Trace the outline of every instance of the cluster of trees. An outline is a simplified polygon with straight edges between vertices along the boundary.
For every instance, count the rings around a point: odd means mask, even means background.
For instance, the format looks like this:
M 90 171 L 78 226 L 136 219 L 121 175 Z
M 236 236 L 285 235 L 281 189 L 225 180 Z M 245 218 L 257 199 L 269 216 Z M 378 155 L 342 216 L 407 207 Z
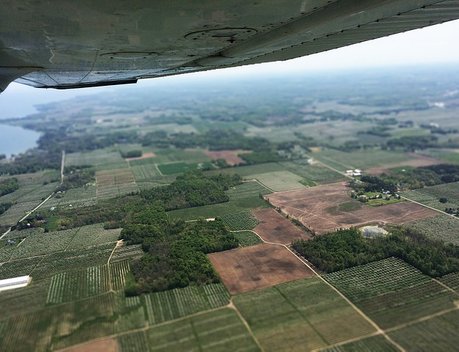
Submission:
M 449 183 L 459 181 L 459 165 L 449 164 L 440 164 L 436 165 L 432 165 L 423 167 L 421 167 L 419 169 L 432 171 L 433 172 L 438 176 L 442 184 L 443 183 Z
M 445 183 L 449 183 L 459 181 L 459 165 L 445 164 L 440 164 L 438 165 L 434 165 L 415 168 L 406 168 L 402 170 L 395 170 L 388 174 L 382 174 L 380 177 L 388 182 L 391 182 L 398 185 L 401 189 L 415 189 L 427 186 L 432 186 Z
M 14 160 L 6 163 L 0 163 L 0 175 L 16 175 L 26 173 L 31 173 L 46 169 L 57 169 L 60 167 L 61 157 L 61 152 L 51 152 L 44 150 L 34 149 L 26 153 L 15 156 Z
M 12 205 L 12 203 L 10 202 L 3 202 L 5 203 L 0 203 L 0 215 L 7 211 Z
M 257 151 L 250 153 L 244 153 L 239 155 L 240 158 L 244 160 L 246 164 L 255 164 L 281 161 L 286 159 L 286 157 L 273 150 L 267 150 L 265 151 Z
M 15 178 L 6 178 L 8 179 L 1 180 L 0 183 L 0 196 L 2 196 L 13 192 L 19 188 L 19 184 L 17 179 Z
M 228 189 L 241 183 L 243 179 L 238 174 L 226 175 L 221 174 L 217 175 L 209 176 L 204 175 L 199 169 L 194 171 L 190 171 L 182 175 L 177 177 L 173 183 L 167 186 L 154 188 L 149 190 L 142 191 L 141 196 L 148 201 L 155 201 L 160 202 L 163 207 L 167 210 L 192 207 L 225 202 L 229 200 L 225 192 Z
M 81 187 L 91 182 L 95 181 L 95 171 L 87 166 L 86 167 L 80 166 L 76 167 L 75 165 L 71 167 L 66 167 L 64 180 L 62 184 L 57 189 L 61 191 L 65 191 L 69 189 Z
M 202 220 L 192 223 L 186 223 L 182 220 L 170 220 L 165 211 L 159 204 L 154 204 L 135 214 L 124 227 L 121 233 L 121 238 L 129 244 L 141 244 L 145 253 L 142 258 L 132 263 L 132 270 L 135 280 L 129 280 L 126 289 L 127 295 L 134 295 L 147 292 L 158 291 L 188 286 L 193 283 L 198 284 L 204 284 L 218 281 L 218 277 L 206 256 L 207 253 L 221 251 L 238 247 L 238 240 L 225 227 L 223 222 L 219 219 L 209 222 Z
M 123 158 L 134 158 L 141 157 L 143 154 L 142 150 L 130 150 L 125 152 L 121 151 L 121 154 Z
M 451 215 L 458 216 L 459 218 L 459 208 L 455 208 L 449 207 L 450 208 L 445 208 L 445 212 Z
M 376 176 L 365 175 L 360 178 L 359 182 L 354 180 L 350 182 L 350 187 L 359 194 L 362 194 L 366 192 L 381 192 L 388 191 L 391 193 L 397 192 L 397 185 L 393 182 L 389 180 Z
M 293 243 L 293 248 L 320 270 L 327 272 L 332 272 L 390 257 L 396 257 L 401 259 L 415 267 L 425 274 L 434 277 L 441 276 L 459 270 L 459 246 L 450 244 L 446 245 L 440 241 L 431 240 L 411 229 L 397 228 L 392 229 L 390 236 L 365 239 L 356 228 L 346 229 L 320 236 L 308 241 L 298 240 Z
M 385 143 L 385 147 L 389 149 L 404 149 L 402 150 L 413 152 L 417 150 L 421 150 L 427 148 L 438 147 L 438 137 L 430 135 L 425 136 L 405 136 L 398 138 L 390 139 Z

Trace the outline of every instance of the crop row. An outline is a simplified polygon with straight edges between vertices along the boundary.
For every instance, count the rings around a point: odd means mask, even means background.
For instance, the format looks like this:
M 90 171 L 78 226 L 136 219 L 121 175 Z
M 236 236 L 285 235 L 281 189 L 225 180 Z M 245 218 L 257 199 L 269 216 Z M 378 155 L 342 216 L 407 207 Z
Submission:
M 83 270 L 69 272 L 65 272 L 54 275 L 51 280 L 46 303 L 61 303 L 85 298 L 103 293 L 108 291 L 110 286 L 109 283 L 108 269 L 106 265 L 103 266 L 89 267 Z
M 258 223 L 256 219 L 249 210 L 244 210 L 239 212 L 235 213 L 226 214 L 221 217 L 224 222 L 230 230 L 249 230 L 254 228 Z
M 430 281 L 429 277 L 424 275 L 419 271 L 401 260 L 393 258 L 386 259 L 359 266 L 328 274 L 324 276 L 326 280 L 336 287 L 349 298 L 354 301 L 358 301 L 370 297 L 401 289 L 407 287 L 414 286 L 424 282 Z
M 222 284 L 212 284 L 203 286 L 191 286 L 183 288 L 149 294 L 144 296 L 145 304 L 148 320 L 150 324 L 156 324 L 188 315 L 204 310 L 223 306 L 227 304 L 230 296 Z

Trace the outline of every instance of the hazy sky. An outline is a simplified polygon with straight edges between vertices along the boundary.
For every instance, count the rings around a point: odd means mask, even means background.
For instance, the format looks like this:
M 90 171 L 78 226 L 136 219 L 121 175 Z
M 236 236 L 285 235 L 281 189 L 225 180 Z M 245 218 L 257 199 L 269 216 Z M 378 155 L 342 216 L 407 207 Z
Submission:
M 337 70 L 406 65 L 414 66 L 422 64 L 437 64 L 452 63 L 459 64 L 459 45 L 457 45 L 459 30 L 459 20 L 374 40 L 297 59 L 281 62 L 263 64 L 170 77 L 159 79 L 166 80 L 173 80 L 190 82 L 195 79 L 212 78 L 222 78 L 229 76 L 241 75 L 246 76 L 289 71 L 298 73 L 323 70 L 332 71 Z M 37 89 L 13 83 L 0 96 L 0 119 L 21 116 L 33 112 L 33 105 L 69 98 L 78 95 L 90 94 L 95 91 L 102 91 L 115 88 L 97 88 L 61 91 Z M 140 80 L 138 85 L 153 85 L 155 80 Z

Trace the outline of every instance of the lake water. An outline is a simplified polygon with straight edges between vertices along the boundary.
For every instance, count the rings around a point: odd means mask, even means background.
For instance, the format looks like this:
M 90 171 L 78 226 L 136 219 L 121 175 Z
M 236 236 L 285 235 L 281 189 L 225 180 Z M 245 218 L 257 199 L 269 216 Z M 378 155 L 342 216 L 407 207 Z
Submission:
M 11 126 L 3 124 L 0 124 L 0 154 L 4 154 L 8 156 L 8 158 L 12 154 L 17 154 L 25 151 L 36 146 L 36 143 L 41 134 L 32 130 L 25 129 L 21 127 Z

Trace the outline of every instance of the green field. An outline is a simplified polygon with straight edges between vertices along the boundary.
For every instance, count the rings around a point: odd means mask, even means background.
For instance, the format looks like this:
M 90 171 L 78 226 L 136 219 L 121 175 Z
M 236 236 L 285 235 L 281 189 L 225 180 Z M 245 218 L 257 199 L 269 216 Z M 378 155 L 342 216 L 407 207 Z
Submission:
M 389 333 L 388 335 L 408 351 L 416 351 L 429 352 L 433 351 L 444 352 L 456 351 L 459 345 L 459 309 L 427 320 L 415 323 Z
M 247 179 L 253 178 L 252 175 L 260 174 L 278 171 L 283 171 L 286 169 L 278 163 L 263 163 L 265 164 L 260 164 L 234 167 L 218 170 L 213 171 L 209 171 L 210 174 L 216 174 L 220 173 L 227 174 L 233 174 L 237 173 Z
M 65 162 L 65 166 L 78 166 L 85 165 L 98 167 L 103 168 L 106 166 L 108 168 L 116 168 L 115 165 L 126 165 L 126 163 L 123 159 L 120 154 L 117 150 L 107 149 L 101 149 L 93 151 L 87 152 L 70 153 L 66 154 Z
M 328 348 L 321 350 L 321 352 L 369 352 L 367 351 L 376 352 L 396 352 L 400 350 L 383 336 L 381 335 L 377 335 L 371 337 L 365 338 L 352 342 Z
M 275 171 L 267 173 L 257 174 L 249 176 L 257 180 L 270 189 L 274 191 L 286 191 L 295 189 L 299 189 L 306 188 L 302 182 L 303 178 L 289 171 Z
M 233 310 L 229 309 L 221 309 L 216 311 L 206 313 L 190 318 L 151 328 L 145 332 L 146 337 L 146 341 L 142 337 L 141 340 L 146 342 L 141 346 L 142 350 L 151 352 L 162 351 L 166 352 L 175 351 L 259 351 L 258 347 L 241 320 Z M 132 351 L 131 346 L 128 341 L 129 337 L 123 337 L 121 340 L 122 351 Z
M 201 169 L 205 168 L 206 169 L 210 169 L 214 168 L 213 164 L 209 163 L 211 162 L 193 163 L 178 162 L 174 162 L 172 163 L 160 164 L 159 163 L 158 168 L 163 175 L 172 175 L 182 173 L 193 170 Z
M 176 210 L 168 212 L 168 215 L 173 218 L 180 218 L 184 220 L 194 220 L 200 218 L 209 218 L 222 217 L 231 214 L 237 213 L 259 207 L 267 207 L 267 203 L 258 195 L 270 193 L 267 189 L 255 182 L 246 182 L 227 191 L 228 196 L 230 198 L 228 202 L 198 207 Z
M 397 152 L 381 150 L 361 150 L 350 152 L 344 152 L 333 149 L 322 149 L 320 152 L 312 153 L 311 156 L 341 171 L 345 171 L 347 169 L 351 169 L 358 168 L 363 169 L 378 166 L 383 166 L 387 164 L 396 163 L 406 161 L 411 159 L 409 155 L 401 152 Z
M 400 260 L 394 258 L 390 258 L 325 275 L 325 278 L 351 300 L 382 328 L 391 328 L 438 312 L 455 306 L 454 301 L 456 297 L 453 293 L 416 269 Z
M 238 239 L 240 247 L 245 247 L 259 244 L 264 242 L 261 239 L 251 231 L 238 231 L 233 233 L 233 235 Z
M 147 163 L 149 164 L 141 164 L 133 166 L 131 166 L 131 169 L 134 175 L 136 182 L 150 180 L 157 178 L 162 175 L 161 174 L 156 165 L 157 164 L 151 163 Z
M 443 211 L 447 208 L 459 208 L 459 182 L 453 182 L 455 183 L 450 183 L 433 186 L 429 187 L 425 187 L 421 189 L 408 191 L 401 194 L 406 197 L 435 208 Z M 441 198 L 447 198 L 447 203 L 442 203 L 438 200 Z
M 357 313 L 351 306 L 326 284 L 317 278 L 311 278 L 296 281 L 249 293 L 241 294 L 234 297 L 234 303 L 248 323 L 256 337 L 265 351 L 277 351 L 284 350 L 307 351 L 324 347 L 374 332 L 374 328 Z
M 420 232 L 428 237 L 432 239 L 439 240 L 443 241 L 447 243 L 452 243 L 459 246 L 459 236 L 457 235 L 459 230 L 459 218 L 454 218 L 447 215 L 441 214 L 434 217 L 416 221 L 410 222 L 404 225 L 406 226 Z
M 441 160 L 448 163 L 458 164 L 459 162 L 459 153 L 457 149 L 455 150 L 450 150 L 446 149 L 440 150 L 434 149 L 430 149 L 426 151 L 429 155 L 433 157 Z
M 302 177 L 303 179 L 302 183 L 312 187 L 316 184 L 323 184 L 335 182 L 340 181 L 346 179 L 342 175 L 331 170 L 319 164 L 310 165 L 306 159 L 302 159 L 289 162 L 282 162 L 278 164 L 282 165 L 286 169 Z

